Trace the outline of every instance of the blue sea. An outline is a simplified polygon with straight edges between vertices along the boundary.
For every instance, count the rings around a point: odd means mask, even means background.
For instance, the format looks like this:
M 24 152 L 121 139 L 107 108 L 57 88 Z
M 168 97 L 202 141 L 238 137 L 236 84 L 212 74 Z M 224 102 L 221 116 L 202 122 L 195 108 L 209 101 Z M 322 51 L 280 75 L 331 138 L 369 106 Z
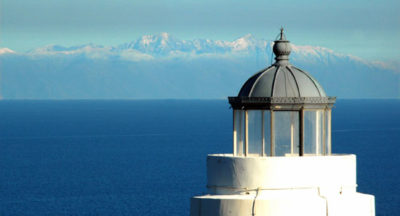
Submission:
M 115 216 L 130 215 L 163 215 L 189 215 L 190 197 L 204 193 L 206 189 L 206 156 L 210 153 L 223 153 L 232 152 L 232 113 L 227 100 L 108 100 L 50 101 L 12 101 L 2 100 L 0 104 L 0 216 L 30 216 L 87 215 L 111 215 Z M 357 155 L 358 191 L 376 195 L 376 212 L 378 216 L 399 215 L 400 208 L 400 100 L 338 100 L 332 112 L 332 144 L 334 153 L 353 153 Z

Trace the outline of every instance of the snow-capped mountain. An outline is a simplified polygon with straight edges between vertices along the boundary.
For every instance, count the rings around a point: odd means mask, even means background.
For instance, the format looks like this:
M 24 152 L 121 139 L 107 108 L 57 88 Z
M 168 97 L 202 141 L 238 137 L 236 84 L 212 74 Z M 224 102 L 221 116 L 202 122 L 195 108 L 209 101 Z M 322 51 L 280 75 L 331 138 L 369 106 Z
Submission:
M 106 47 L 98 45 L 90 44 L 68 47 L 57 45 L 50 45 L 31 50 L 28 54 L 33 55 L 71 54 L 87 53 L 92 52 L 109 52 L 110 55 L 117 55 L 125 50 L 135 50 L 139 52 L 159 57 L 165 57 L 171 54 L 177 53 L 212 54 L 240 53 L 263 52 L 270 50 L 272 43 L 264 40 L 257 39 L 249 34 L 232 41 L 213 40 L 207 39 L 183 40 L 178 39 L 166 33 L 162 33 L 157 35 L 145 35 L 131 42 L 112 47 Z
M 121 45 L 117 48 L 124 49 L 132 49 L 140 51 L 140 52 L 155 55 L 163 54 L 164 55 L 174 51 L 189 52 L 193 49 L 193 44 L 191 41 L 179 40 L 172 36 L 167 33 L 162 33 L 158 35 L 146 35 L 141 37 L 135 41 Z
M 0 48 L 0 55 L 7 54 L 13 54 L 16 52 L 8 48 Z
M 263 59 L 262 61 L 271 63 L 273 41 L 268 41 L 256 38 L 250 34 L 248 34 L 233 41 L 213 40 L 208 39 L 180 40 L 167 33 L 163 33 L 156 35 L 145 35 L 133 41 L 115 46 L 105 46 L 90 44 L 68 47 L 57 45 L 50 45 L 34 49 L 23 55 L 30 56 L 75 55 L 85 56 L 89 58 L 99 58 L 103 59 L 112 58 L 119 58 L 125 60 L 138 61 L 160 59 L 173 57 L 177 58 L 192 57 L 190 58 L 203 57 L 228 57 L 244 55 L 249 56 L 253 55 Z M 372 66 L 383 67 L 394 69 L 390 65 L 383 62 L 370 62 L 354 56 L 337 53 L 330 49 L 322 47 L 308 46 L 299 46 L 292 43 L 292 53 L 290 57 L 295 61 L 313 63 L 325 62 L 323 63 L 336 62 L 345 59 Z M 0 53 L 16 53 L 7 48 L 3 48 Z
M 135 41 L 118 46 L 119 49 L 134 49 L 144 53 L 155 55 L 167 55 L 171 53 L 179 52 L 186 53 L 222 53 L 242 51 L 248 52 L 249 51 L 253 51 L 257 49 L 265 49 L 267 42 L 262 40 L 258 40 L 249 34 L 234 41 L 224 41 L 218 40 L 216 41 L 208 39 L 180 40 L 172 36 L 167 33 L 162 33 L 158 35 L 146 35 L 141 37 Z
M 269 66 L 273 61 L 272 48 L 273 42 L 255 38 L 249 34 L 232 41 L 214 40 L 207 39 L 181 40 L 166 33 L 155 35 L 145 35 L 133 41 L 115 46 L 105 46 L 90 44 L 68 47 L 57 45 L 51 45 L 34 49 L 26 53 L 19 53 L 7 48 L 0 48 L 1 93 L 4 98 L 120 98 L 218 98 L 236 94 L 242 83 L 252 74 L 265 67 Z M 322 47 L 293 45 L 290 57 L 292 63 L 310 72 L 324 87 L 328 94 L 341 97 L 373 97 L 377 98 L 400 97 L 400 74 L 395 64 L 388 64 L 384 62 L 371 62 L 354 56 L 337 53 L 330 49 Z M 377 89 L 371 86 L 385 86 L 386 87 Z

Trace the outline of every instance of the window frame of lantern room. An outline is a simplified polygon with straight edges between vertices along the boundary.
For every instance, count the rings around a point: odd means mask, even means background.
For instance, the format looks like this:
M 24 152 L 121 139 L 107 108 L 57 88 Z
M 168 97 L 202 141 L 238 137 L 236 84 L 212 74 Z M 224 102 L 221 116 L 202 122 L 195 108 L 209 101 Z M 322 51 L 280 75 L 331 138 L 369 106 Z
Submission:
M 265 157 L 266 156 L 276 156 L 276 131 L 276 113 L 283 111 L 291 112 L 290 119 L 292 119 L 293 114 L 298 113 L 298 118 L 295 120 L 290 120 L 290 154 L 286 153 L 279 156 L 294 156 L 317 155 L 331 155 L 331 110 L 335 97 L 326 97 L 322 104 L 320 100 L 315 103 L 297 103 L 286 103 L 281 104 L 273 103 L 242 103 L 241 98 L 233 97 L 229 99 L 232 101 L 239 99 L 239 103 L 231 105 L 240 105 L 238 106 L 233 106 L 233 155 L 246 157 L 251 156 Z M 309 135 L 305 134 L 306 129 L 305 120 L 305 114 L 310 111 L 320 114 L 320 120 L 318 129 L 320 142 L 319 151 L 309 153 L 305 152 L 305 140 Z M 261 146 L 256 147 L 262 152 L 251 153 L 251 149 L 249 141 L 249 133 L 252 133 L 251 128 L 249 132 L 249 112 L 258 111 L 261 124 L 255 127 L 255 131 L 259 127 L 261 131 L 257 132 L 260 136 L 258 140 Z M 280 102 L 288 100 L 293 100 L 292 98 L 284 99 L 280 98 Z M 296 98 L 296 100 L 308 100 L 311 98 Z M 264 101 L 273 99 L 275 98 L 262 98 Z M 269 138 L 268 140 L 266 129 L 268 128 Z M 312 120 L 311 125 L 316 124 Z M 311 139 L 317 139 L 310 135 Z M 296 130 L 299 133 L 296 135 Z

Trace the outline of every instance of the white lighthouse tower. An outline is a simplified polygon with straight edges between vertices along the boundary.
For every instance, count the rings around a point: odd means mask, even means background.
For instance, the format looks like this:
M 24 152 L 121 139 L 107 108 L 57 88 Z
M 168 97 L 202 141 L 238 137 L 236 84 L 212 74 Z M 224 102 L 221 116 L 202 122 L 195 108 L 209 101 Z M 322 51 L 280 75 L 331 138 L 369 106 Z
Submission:
M 331 109 L 335 101 L 335 97 L 328 97 L 319 83 L 308 73 L 294 66 L 289 62 L 290 44 L 286 39 L 281 28 L 280 39 L 276 40 L 273 49 L 276 56 L 276 62 L 269 67 L 255 74 L 245 82 L 237 97 L 228 97 L 233 110 L 233 154 L 213 154 L 207 156 L 207 195 L 196 196 L 191 199 L 191 216 L 248 216 L 252 215 L 269 216 L 375 216 L 374 196 L 356 192 L 356 156 L 351 154 L 345 155 L 331 154 Z

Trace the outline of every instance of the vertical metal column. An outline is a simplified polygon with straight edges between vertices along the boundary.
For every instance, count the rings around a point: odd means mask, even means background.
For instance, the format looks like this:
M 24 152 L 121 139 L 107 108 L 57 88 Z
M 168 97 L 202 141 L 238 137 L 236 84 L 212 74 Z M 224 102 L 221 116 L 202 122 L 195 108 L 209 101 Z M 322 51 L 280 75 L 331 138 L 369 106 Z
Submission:
M 304 155 L 304 109 L 302 108 L 299 112 L 300 125 L 299 126 L 299 138 L 300 144 L 299 151 L 299 155 L 302 156 Z

